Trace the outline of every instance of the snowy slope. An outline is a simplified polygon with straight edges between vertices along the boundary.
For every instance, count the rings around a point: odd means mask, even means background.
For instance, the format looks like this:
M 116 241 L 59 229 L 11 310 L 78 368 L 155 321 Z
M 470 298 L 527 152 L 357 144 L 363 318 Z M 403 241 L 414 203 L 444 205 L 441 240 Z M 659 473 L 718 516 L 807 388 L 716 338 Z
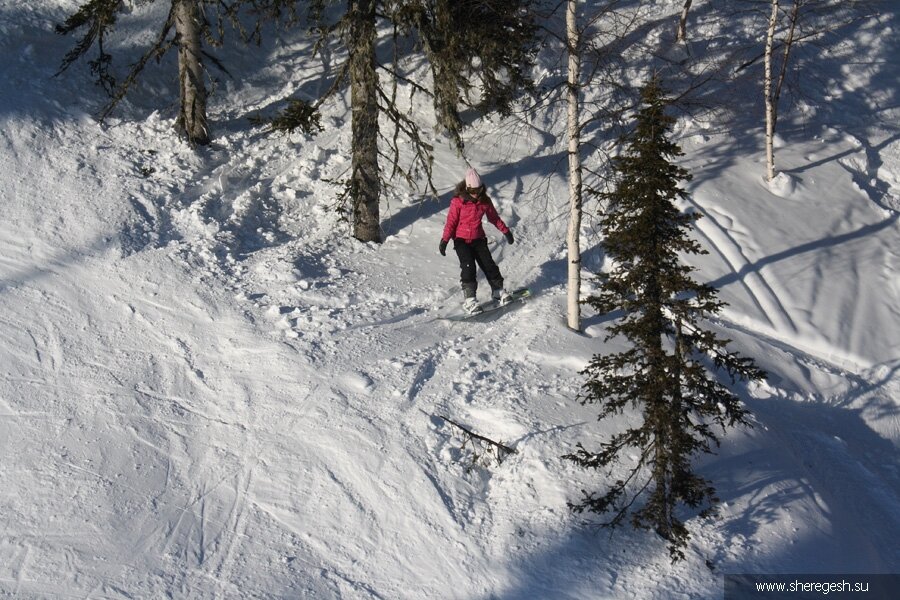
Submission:
M 695 259 L 703 278 L 720 288 L 729 306 L 714 326 L 772 374 L 763 386 L 736 389 L 753 413 L 757 427 L 727 436 L 720 453 L 701 463 L 724 502 L 718 521 L 691 524 L 694 535 L 686 561 L 672 567 L 662 542 L 643 532 L 597 533 L 565 505 L 602 480 L 559 459 L 579 441 L 597 444 L 611 427 L 574 401 L 582 380 L 577 372 L 603 345 L 606 316 L 586 313 L 583 337 L 563 327 L 566 190 L 558 161 L 562 147 L 549 117 L 537 127 L 488 120 L 470 132 L 470 154 L 517 239 L 510 247 L 496 234 L 494 252 L 510 284 L 530 286 L 537 294 L 526 306 L 482 323 L 449 323 L 438 318 L 458 304 L 456 259 L 436 253 L 450 190 L 465 169 L 462 159 L 440 146 L 435 169 L 442 200 L 424 200 L 398 186 L 384 206 L 387 240 L 379 247 L 353 242 L 333 210 L 334 188 L 325 182 L 348 168 L 346 106 L 330 106 L 324 135 L 265 137 L 244 118 L 312 78 L 300 68 L 306 41 L 285 36 L 278 68 L 241 54 L 248 81 L 214 96 L 215 145 L 195 152 L 171 135 L 173 108 L 143 94 L 103 128 L 89 117 L 102 98 L 87 86 L 85 67 L 52 78 L 70 42 L 51 31 L 76 2 L 0 2 L 0 22 L 0 227 L 0 596 L 28 598 L 360 598 L 473 599 L 720 598 L 723 572 L 900 572 L 900 414 L 900 285 L 898 255 L 900 168 L 896 99 L 897 14 L 858 28 L 821 74 L 841 86 L 807 103 L 804 119 L 783 120 L 779 185 L 762 183 L 762 140 L 755 119 L 725 133 L 707 122 L 682 120 L 678 131 L 693 178 L 691 209 L 703 212 L 697 236 L 711 254 Z M 449 417 L 518 450 L 501 464 L 471 465 L 471 448 L 440 416 Z M 585 226 L 586 266 L 595 270 L 603 263 L 590 218 Z M 148 89 L 172 85 L 163 65 L 149 73 Z

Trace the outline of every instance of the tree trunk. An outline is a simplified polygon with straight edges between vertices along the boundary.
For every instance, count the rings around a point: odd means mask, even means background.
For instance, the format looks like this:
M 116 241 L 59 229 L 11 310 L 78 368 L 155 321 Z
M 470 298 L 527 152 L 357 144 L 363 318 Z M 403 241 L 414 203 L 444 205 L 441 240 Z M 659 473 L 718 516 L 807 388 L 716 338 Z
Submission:
M 775 178 L 774 154 L 774 139 L 776 112 L 776 107 L 772 92 L 772 56 L 775 33 L 778 17 L 779 4 L 778 0 L 771 0 L 771 14 L 769 19 L 765 51 L 765 66 L 764 85 L 766 128 L 766 180 L 770 182 Z
M 645 297 L 648 326 L 654 333 L 647 336 L 647 365 L 655 383 L 651 398 L 647 398 L 645 412 L 647 421 L 652 423 L 654 449 L 653 476 L 656 484 L 651 496 L 657 501 L 653 515 L 655 531 L 665 539 L 672 541 L 672 512 L 675 501 L 672 496 L 672 484 L 673 474 L 672 455 L 676 450 L 673 446 L 671 408 L 667 394 L 671 391 L 668 385 L 668 372 L 664 342 L 666 335 L 666 319 L 664 318 L 662 285 L 660 280 L 664 275 L 662 266 L 658 263 L 654 268 L 655 274 L 648 283 Z M 656 250 L 651 253 L 654 258 L 660 255 Z
M 203 79 L 203 68 L 201 58 L 201 23 L 197 0 L 173 0 L 175 4 L 174 9 L 174 19 L 178 44 L 180 95 L 180 113 L 175 126 L 185 134 L 191 143 L 205 145 L 210 142 L 206 111 L 207 94 Z
M 450 136 L 452 142 L 460 153 L 465 146 L 461 136 L 462 122 L 458 110 L 458 93 L 459 85 L 457 75 L 445 65 L 433 64 L 432 69 L 434 81 L 434 105 L 438 129 Z
M 784 48 L 782 58 L 782 62 L 778 77 L 772 94 L 774 111 L 772 127 L 774 131 L 777 126 L 778 113 L 777 109 L 782 89 L 786 76 L 792 47 L 794 42 L 796 29 L 799 19 L 799 11 L 802 4 L 801 0 L 795 0 L 789 18 L 790 26 L 784 41 Z
M 453 28 L 452 7 L 457 0 L 438 0 L 435 4 L 434 45 L 431 49 L 432 72 L 434 81 L 434 108 L 439 129 L 448 134 L 459 152 L 464 147 L 461 135 L 462 124 L 458 109 L 461 87 L 460 76 L 457 70 L 460 66 L 456 59 L 450 38 L 456 34 Z
M 567 316 L 568 327 L 576 331 L 581 331 L 580 306 L 581 267 L 580 232 L 582 213 L 582 170 L 580 158 L 579 93 L 580 67 L 579 33 L 577 26 L 577 0 L 568 0 L 567 13 L 568 70 L 567 85 L 567 123 L 570 214 L 567 239 L 568 257 Z
M 688 14 L 693 0 L 685 0 L 680 17 L 676 37 L 676 42 L 684 42 L 686 39 L 686 25 Z
M 349 0 L 350 28 L 349 48 L 351 93 L 352 131 L 352 152 L 351 198 L 353 209 L 353 236 L 361 241 L 380 241 L 379 199 L 380 189 L 378 158 L 378 115 L 376 59 L 375 52 L 376 26 L 376 0 Z

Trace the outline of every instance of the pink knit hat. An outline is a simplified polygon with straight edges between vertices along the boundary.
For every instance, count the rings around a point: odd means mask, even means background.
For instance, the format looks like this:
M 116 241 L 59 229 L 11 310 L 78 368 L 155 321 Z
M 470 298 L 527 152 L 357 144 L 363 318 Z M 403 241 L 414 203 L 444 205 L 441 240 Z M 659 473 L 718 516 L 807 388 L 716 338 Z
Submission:
M 481 187 L 482 184 L 481 179 L 477 171 L 473 168 L 469 168 L 466 173 L 465 180 L 467 187 L 472 189 Z

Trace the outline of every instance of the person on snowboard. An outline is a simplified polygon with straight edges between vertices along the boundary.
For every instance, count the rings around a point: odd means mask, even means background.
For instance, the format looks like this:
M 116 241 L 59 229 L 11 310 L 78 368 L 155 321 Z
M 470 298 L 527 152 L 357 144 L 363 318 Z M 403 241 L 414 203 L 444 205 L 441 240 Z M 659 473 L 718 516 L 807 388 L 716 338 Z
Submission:
M 460 261 L 461 273 L 461 284 L 464 296 L 463 309 L 470 314 L 481 313 L 482 309 L 476 298 L 477 283 L 476 274 L 476 264 L 480 267 L 492 289 L 492 298 L 501 304 L 507 304 L 512 298 L 504 288 L 504 281 L 499 268 L 493 259 L 488 246 L 486 234 L 482 226 L 482 218 L 487 216 L 488 221 L 496 227 L 505 237 L 509 245 L 514 243 L 513 235 L 498 213 L 486 191 L 479 175 L 475 169 L 469 168 L 463 181 L 458 184 L 451 202 L 439 248 L 440 255 L 445 256 L 448 242 L 454 239 L 454 249 Z

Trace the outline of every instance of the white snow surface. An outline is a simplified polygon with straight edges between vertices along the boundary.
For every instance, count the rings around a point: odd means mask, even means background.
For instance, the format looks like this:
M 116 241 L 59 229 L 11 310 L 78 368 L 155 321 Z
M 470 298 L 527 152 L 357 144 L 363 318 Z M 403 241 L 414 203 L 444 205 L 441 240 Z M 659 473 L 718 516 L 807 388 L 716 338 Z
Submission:
M 104 100 L 82 63 L 53 78 L 72 41 L 52 30 L 78 5 L 74 0 L 0 1 L 0 416 L 0 595 L 21 598 L 174 598 L 475 599 L 720 598 L 723 573 L 900 573 L 900 223 L 900 131 L 897 106 L 897 14 L 856 28 L 818 80 L 834 84 L 807 97 L 804 120 L 781 117 L 777 181 L 765 184 L 760 114 L 727 131 L 683 117 L 678 128 L 693 197 L 685 209 L 702 212 L 696 235 L 710 254 L 692 258 L 700 279 L 716 286 L 729 306 L 711 326 L 770 373 L 766 384 L 733 387 L 752 412 L 755 427 L 726 434 L 720 451 L 697 464 L 724 501 L 718 519 L 688 521 L 692 536 L 685 560 L 672 566 L 663 541 L 647 532 L 620 529 L 612 537 L 566 507 L 585 489 L 601 489 L 604 478 L 560 459 L 580 441 L 596 448 L 619 423 L 597 422 L 596 408 L 576 402 L 589 357 L 618 347 L 604 340 L 607 317 L 586 311 L 584 336 L 564 327 L 566 196 L 562 129 L 552 117 L 526 127 L 494 118 L 469 131 L 467 151 L 517 238 L 511 247 L 488 225 L 494 253 L 511 288 L 528 285 L 536 295 L 525 305 L 484 322 L 452 323 L 439 318 L 459 305 L 457 262 L 436 252 L 451 189 L 466 164 L 440 140 L 434 169 L 442 197 L 428 200 L 400 186 L 386 194 L 383 245 L 356 243 L 333 211 L 336 189 L 324 179 L 341 177 L 348 168 L 349 115 L 346 104 L 329 104 L 321 136 L 266 136 L 245 117 L 316 78 L 301 69 L 310 43 L 298 34 L 258 50 L 235 51 L 231 63 L 245 77 L 223 81 L 211 99 L 214 145 L 194 151 L 172 133 L 174 107 L 157 94 L 174 89 L 171 57 L 148 72 L 145 86 L 102 126 L 91 117 Z M 471 447 L 442 415 L 517 449 L 502 463 L 471 465 Z M 604 264 L 592 218 L 584 227 L 586 270 Z

